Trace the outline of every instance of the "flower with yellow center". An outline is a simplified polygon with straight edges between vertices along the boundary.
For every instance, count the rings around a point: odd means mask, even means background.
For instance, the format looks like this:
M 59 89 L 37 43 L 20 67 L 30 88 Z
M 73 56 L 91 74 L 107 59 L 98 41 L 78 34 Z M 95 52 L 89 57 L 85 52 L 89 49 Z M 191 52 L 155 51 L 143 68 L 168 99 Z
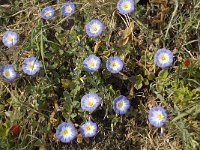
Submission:
M 86 24 L 85 29 L 86 27 L 86 32 L 89 37 L 98 37 L 103 31 L 104 27 L 100 20 L 96 19 L 92 19 L 91 21 Z
M 173 55 L 171 51 L 165 48 L 161 48 L 163 49 L 159 49 L 155 54 L 154 57 L 154 61 L 157 66 L 163 68 L 165 68 L 169 66 L 173 63 Z
M 84 68 L 89 72 L 94 72 L 98 70 L 100 66 L 101 62 L 100 58 L 92 54 L 91 54 L 86 58 L 85 59 L 83 62 Z
M 117 7 L 117 8 L 120 13 L 126 15 L 124 14 L 129 14 L 135 10 L 134 1 L 135 0 L 118 0 Z
M 151 108 L 148 115 L 148 119 L 150 123 L 151 124 L 156 127 L 160 127 L 163 126 L 163 125 L 167 118 L 167 115 L 165 109 L 159 106 L 154 106 L 156 107 Z
M 55 12 L 53 8 L 54 7 L 48 6 L 44 8 L 41 10 L 41 17 L 46 20 L 48 20 L 52 18 L 54 16 Z
M 116 97 L 113 102 L 113 109 L 117 115 L 118 114 L 122 115 L 126 113 L 127 113 L 128 110 L 130 106 L 130 102 L 129 101 L 125 96 L 121 95 L 117 97 Z
M 40 69 L 40 64 L 38 60 L 34 57 L 28 57 L 30 58 L 26 58 L 23 63 L 22 68 L 24 73 L 29 75 L 33 75 L 37 73 Z
M 65 3 L 64 3 L 61 8 L 61 13 L 65 16 L 70 16 L 75 12 L 76 8 L 74 4 L 75 3 L 69 2 Z
M 81 107 L 82 109 L 87 111 L 90 112 L 94 111 L 100 104 L 100 99 L 98 95 L 94 93 L 92 93 L 84 95 L 81 99 Z
M 17 75 L 16 76 L 16 72 L 13 66 L 9 64 L 4 65 L 0 66 L 0 72 L 4 80 L 8 82 L 14 80 L 15 79 Z
M 57 128 L 56 132 L 56 136 L 60 141 L 64 143 L 68 143 L 72 141 L 76 136 L 76 129 L 73 124 L 64 122 L 60 124 Z
M 10 31 L 6 31 L 3 36 L 2 41 L 6 47 L 10 48 L 15 45 L 17 44 L 18 40 L 18 36 L 16 32 Z
M 106 67 L 108 71 L 115 74 L 120 72 L 123 68 L 124 64 L 122 60 L 121 61 L 120 57 L 116 56 L 112 56 L 108 58 L 106 62 Z
M 87 138 L 95 136 L 97 132 L 97 127 L 96 123 L 95 123 L 91 121 L 88 121 L 86 122 L 82 125 L 81 125 L 79 129 L 80 133 L 84 136 L 83 137 Z

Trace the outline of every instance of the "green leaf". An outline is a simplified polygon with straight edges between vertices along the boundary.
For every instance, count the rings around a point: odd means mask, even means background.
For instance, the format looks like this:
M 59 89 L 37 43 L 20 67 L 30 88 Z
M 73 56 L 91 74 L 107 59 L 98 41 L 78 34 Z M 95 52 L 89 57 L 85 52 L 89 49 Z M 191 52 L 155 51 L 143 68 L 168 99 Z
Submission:
M 142 83 L 144 79 L 143 78 L 141 74 L 140 74 L 136 76 L 135 81 L 134 87 L 138 90 L 142 88 L 143 84 L 144 83 Z
M 144 84 L 147 85 L 149 85 L 149 80 L 145 78 L 144 80 Z
M 163 79 L 167 78 L 168 74 L 168 70 L 166 69 L 164 69 L 160 71 L 158 75 L 158 77 Z

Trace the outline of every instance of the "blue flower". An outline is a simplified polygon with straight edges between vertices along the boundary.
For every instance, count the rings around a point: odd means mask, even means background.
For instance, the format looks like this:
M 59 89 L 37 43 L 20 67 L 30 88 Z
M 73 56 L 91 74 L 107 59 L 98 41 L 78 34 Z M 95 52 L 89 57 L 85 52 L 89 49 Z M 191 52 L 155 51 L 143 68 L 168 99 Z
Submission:
M 23 63 L 22 66 L 23 72 L 28 75 L 33 75 L 37 73 L 40 69 L 40 64 L 38 60 L 34 57 L 28 57 L 30 58 L 26 58 Z
M 164 108 L 159 106 L 154 106 L 156 107 L 152 107 L 149 112 L 148 115 L 148 119 L 150 123 L 151 124 L 155 127 L 159 127 L 163 126 L 167 119 L 167 114 Z
M 97 124 L 91 121 L 88 121 L 86 122 L 82 125 L 80 126 L 79 130 L 80 132 L 83 136 L 84 137 L 86 138 L 93 137 L 97 134 Z
M 106 62 L 106 67 L 108 71 L 114 74 L 119 73 L 123 68 L 124 64 L 122 60 L 117 56 L 112 56 L 108 58 Z
M 130 102 L 129 101 L 125 96 L 121 95 L 117 97 L 116 97 L 113 102 L 113 110 L 114 110 L 116 114 L 120 114 L 121 115 L 125 114 L 128 110 L 130 106 Z
M 159 49 L 155 54 L 154 57 L 154 61 L 157 66 L 163 68 L 165 68 L 169 66 L 173 63 L 173 55 L 171 51 L 165 48 L 161 48 L 163 49 Z
M 13 66 L 9 64 L 4 64 L 6 65 L 2 65 L 1 68 L 0 72 L 2 73 L 0 73 L 3 79 L 8 82 L 12 81 L 17 78 L 16 77 L 16 75 L 17 77 L 16 72 Z
M 90 112 L 94 111 L 100 104 L 100 99 L 98 95 L 94 93 L 92 93 L 84 95 L 81 99 L 81 107 L 82 109 L 87 111 Z
M 60 141 L 64 143 L 68 143 L 75 139 L 76 135 L 76 129 L 73 124 L 65 122 L 61 123 L 57 128 L 56 132 L 56 136 Z
M 68 16 L 72 15 L 75 11 L 76 9 L 74 3 L 70 2 L 66 2 L 68 3 L 63 4 L 61 8 L 61 11 L 64 16 Z
M 83 62 L 84 68 L 89 72 L 94 72 L 98 70 L 101 64 L 101 62 L 100 58 L 92 54 L 91 54 L 86 58 L 85 59 Z
M 92 19 L 91 21 L 86 24 L 85 29 L 86 27 L 86 32 L 89 37 L 95 37 L 99 36 L 102 32 L 104 28 L 103 24 L 99 21 L 101 20 L 96 19 Z
M 117 8 L 120 13 L 123 14 L 128 14 L 134 11 L 135 10 L 134 1 L 135 0 L 119 0 L 117 4 Z
M 9 48 L 17 44 L 18 40 L 18 36 L 16 32 L 12 31 L 6 31 L 3 36 L 2 41 L 5 46 Z
M 55 13 L 53 8 L 50 6 L 46 6 L 48 7 L 43 8 L 41 12 L 41 17 L 46 20 L 47 20 L 51 19 L 54 15 L 54 13 Z

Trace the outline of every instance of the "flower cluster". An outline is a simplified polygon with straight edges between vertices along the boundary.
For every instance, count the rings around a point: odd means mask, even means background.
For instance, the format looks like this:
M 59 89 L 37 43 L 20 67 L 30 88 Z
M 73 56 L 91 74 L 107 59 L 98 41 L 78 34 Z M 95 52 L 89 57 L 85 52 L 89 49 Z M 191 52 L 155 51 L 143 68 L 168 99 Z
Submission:
M 73 124 L 64 122 L 65 123 L 61 123 L 57 128 L 56 132 L 56 136 L 61 142 L 68 143 L 72 141 L 76 136 L 77 132 L 76 129 Z M 100 105 L 100 97 L 95 93 L 85 94 L 81 99 L 81 107 L 82 109 L 91 113 L 92 112 Z M 130 102 L 129 101 L 125 96 L 121 95 L 117 97 L 116 97 L 113 102 L 113 110 L 114 110 L 116 114 L 120 114 L 121 115 L 125 114 L 128 110 L 130 106 Z M 80 126 L 79 131 L 82 136 L 86 138 L 94 137 L 97 133 L 97 124 L 89 120 Z
M 61 10 L 61 13 L 65 16 L 69 16 L 73 14 L 75 12 L 76 8 L 74 4 L 75 3 L 69 2 L 67 2 L 63 4 L 60 10 Z M 40 14 L 43 19 L 48 20 L 52 18 L 55 14 L 54 8 L 50 6 L 48 6 L 44 7 L 41 11 L 41 14 Z
M 68 143 L 75 139 L 75 138 L 77 134 L 77 133 L 76 129 L 74 125 L 68 122 L 64 122 L 59 125 L 58 126 L 56 132 L 56 136 L 60 141 L 64 143 Z M 84 124 L 80 126 L 79 131 L 83 137 L 87 138 L 94 137 L 97 133 L 97 124 L 93 122 L 90 120 L 84 123 Z
M 121 61 L 120 57 L 116 56 L 112 56 L 108 58 L 106 62 L 106 67 L 108 71 L 114 74 L 119 73 L 123 68 L 124 64 L 122 60 Z M 101 62 L 100 58 L 92 54 L 88 55 L 90 56 L 87 56 L 83 62 L 83 65 L 86 71 L 91 72 L 96 72 L 99 68 L 101 64 Z
M 57 126 L 56 132 L 56 136 L 60 141 L 64 143 L 68 143 L 75 139 L 77 132 L 76 127 L 72 123 L 64 122 Z M 160 127 L 163 126 L 167 119 L 167 114 L 164 108 L 157 106 L 151 108 L 148 114 L 148 119 L 151 124 L 156 127 Z M 94 111 L 98 108 L 101 102 L 101 98 L 95 93 L 89 93 L 82 96 L 81 101 L 81 106 L 82 110 L 92 113 Z M 169 67 L 173 62 L 173 55 L 171 51 L 165 48 L 162 48 L 157 51 L 154 56 L 154 61 L 157 66 L 163 68 Z M 127 113 L 130 107 L 130 102 L 125 96 L 121 95 L 116 97 L 113 101 L 112 106 L 113 110 L 116 114 L 123 115 Z M 85 25 L 85 29 L 86 33 L 89 37 L 97 37 L 101 35 L 104 29 L 103 23 L 98 19 L 92 19 Z M 36 57 L 30 57 L 24 59 L 22 66 L 23 74 L 31 75 L 35 75 L 40 69 L 40 63 Z M 91 54 L 85 58 L 83 62 L 83 65 L 86 71 L 91 72 L 96 72 L 100 68 L 101 64 L 101 60 L 97 55 Z M 116 56 L 110 56 L 106 62 L 106 67 L 109 72 L 113 74 L 119 73 L 124 67 L 124 63 L 120 57 Z M 98 128 L 96 123 L 90 120 L 80 126 L 78 131 L 83 137 L 88 138 L 94 137 L 97 133 Z M 16 80 L 17 74 L 13 66 L 9 64 L 4 65 L 0 66 L 0 74 L 5 81 L 11 81 Z M 117 10 L 122 14 L 129 14 L 133 12 L 135 8 L 134 0 L 119 0 L 117 4 Z M 17 33 L 13 31 L 6 31 L 3 36 L 2 41 L 6 47 L 10 48 L 17 44 L 19 39 Z M 62 14 L 65 16 L 71 16 L 76 10 L 74 3 L 70 2 L 65 2 L 60 9 Z M 55 14 L 54 7 L 48 6 L 41 10 L 40 14 L 43 19 L 48 20 L 52 18 Z

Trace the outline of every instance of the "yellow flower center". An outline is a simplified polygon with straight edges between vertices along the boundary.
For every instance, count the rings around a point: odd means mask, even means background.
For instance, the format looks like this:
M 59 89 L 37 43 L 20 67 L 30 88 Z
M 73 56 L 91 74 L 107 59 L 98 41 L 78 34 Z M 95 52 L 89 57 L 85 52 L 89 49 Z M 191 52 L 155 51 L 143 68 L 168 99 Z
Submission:
M 68 129 L 63 129 L 63 135 L 67 135 L 68 133 Z
M 85 127 L 86 132 L 90 132 L 91 131 L 91 127 L 89 125 Z
M 91 107 L 95 106 L 94 105 L 94 102 L 91 100 L 88 101 L 88 106 Z
M 116 62 L 112 62 L 111 65 L 112 68 L 116 68 L 117 64 Z
M 67 6 L 65 10 L 67 13 L 71 13 L 72 9 L 69 5 L 68 8 Z
M 48 17 L 49 17 L 53 14 L 51 13 L 53 12 L 50 11 L 46 12 L 45 16 L 46 15 Z
M 167 60 L 166 56 L 164 55 L 162 55 L 161 58 L 162 62 L 163 61 Z
M 156 118 L 159 120 L 162 120 L 163 119 L 163 115 L 161 113 L 157 113 L 159 114 L 156 114 Z
M 123 105 L 123 102 L 122 101 L 118 101 L 117 104 L 116 104 L 118 109 L 121 109 Z
M 4 70 L 4 75 L 5 77 L 9 77 L 10 75 L 10 73 L 7 69 L 5 72 Z
M 93 60 L 89 62 L 89 66 L 91 67 L 95 67 L 96 66 L 96 62 Z
M 126 2 L 124 2 L 123 6 L 122 4 L 123 8 L 123 9 L 128 10 L 130 8 L 130 4 Z
M 12 43 L 13 43 L 14 39 L 12 36 L 10 36 L 7 38 L 7 42 Z
M 97 24 L 93 24 L 95 25 L 92 25 L 91 30 L 94 34 L 95 33 L 99 31 L 99 26 Z
M 35 66 L 33 62 L 29 64 L 29 69 L 32 70 L 33 70 Z

